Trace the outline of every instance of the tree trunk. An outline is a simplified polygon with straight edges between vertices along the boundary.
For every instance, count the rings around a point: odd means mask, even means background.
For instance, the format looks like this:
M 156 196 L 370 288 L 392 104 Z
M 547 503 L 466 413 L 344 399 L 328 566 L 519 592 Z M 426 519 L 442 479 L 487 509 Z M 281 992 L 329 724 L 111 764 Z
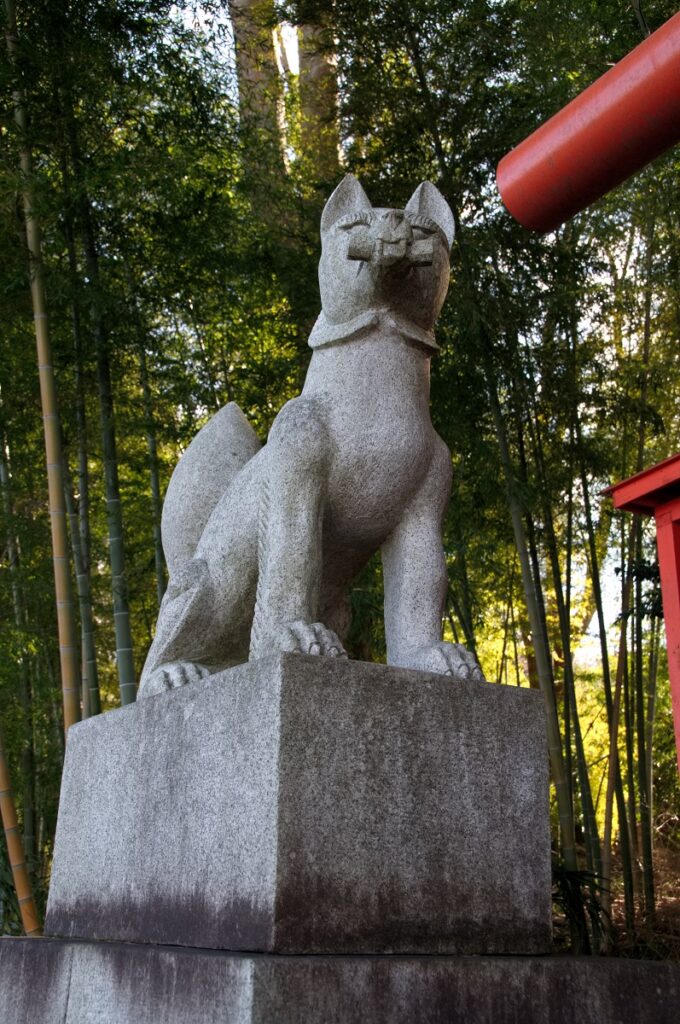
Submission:
M 617 779 L 617 767 L 619 763 L 618 746 L 618 736 L 622 693 L 627 657 L 627 623 L 626 616 L 630 598 L 631 578 L 627 575 L 622 587 L 622 615 L 615 686 L 610 717 L 609 759 L 604 823 L 603 872 L 604 886 L 602 897 L 603 910 L 606 916 L 610 915 L 612 894 L 611 889 L 612 821 L 613 815 L 613 800 Z M 624 873 L 624 880 L 626 900 L 626 927 L 632 935 L 634 926 L 633 876 L 631 862 L 629 871 Z M 624 817 L 619 823 L 620 835 L 623 844 L 624 822 L 628 819 Z M 627 841 L 628 861 L 630 862 L 630 847 Z
M 234 35 L 240 116 L 242 125 L 248 172 L 255 174 L 258 180 L 272 171 L 272 162 L 278 173 L 284 172 L 280 107 L 282 99 L 282 87 L 274 48 L 273 33 L 277 23 L 273 0 L 229 0 L 228 6 Z
M 593 521 L 588 481 L 585 467 L 581 426 L 577 415 L 575 419 L 575 427 L 590 563 L 590 573 L 599 630 L 603 682 L 610 739 L 605 820 L 605 835 L 603 849 L 603 902 L 607 915 L 611 904 L 611 869 L 612 793 L 616 797 L 624 890 L 625 915 L 627 928 L 632 932 L 634 921 L 634 902 L 633 879 L 628 821 L 618 748 L 618 733 L 621 685 L 622 679 L 617 668 L 617 695 L 616 705 L 612 691 L 611 678 L 600 576 L 599 558 Z M 625 623 L 622 627 L 625 640 Z M 620 664 L 621 673 L 624 667 Z
M 29 876 L 33 874 L 36 854 L 35 833 L 35 798 L 34 794 L 35 766 L 33 735 L 33 713 L 28 654 L 25 649 L 21 655 L 19 667 L 19 687 L 23 721 L 22 754 L 22 794 L 23 844 Z M 10 488 L 10 476 L 8 462 L 7 443 L 0 432 L 0 486 L 3 509 L 7 524 L 7 554 L 10 573 L 13 611 L 15 625 L 19 634 L 23 633 L 26 625 L 25 611 L 19 576 L 19 545 L 13 530 L 13 512 Z
M 543 512 L 545 539 L 551 568 L 564 660 L 565 703 L 569 710 L 569 718 L 573 731 L 576 753 L 577 770 L 586 838 L 586 848 L 589 870 L 600 878 L 602 871 L 601 849 L 594 809 L 577 704 L 571 647 L 571 626 L 568 608 L 565 601 L 557 540 L 549 494 L 539 419 L 528 389 L 523 389 L 524 393 L 522 397 L 533 413 L 532 438 L 541 494 L 543 499 Z M 529 391 L 535 393 L 534 381 L 529 380 Z M 566 557 L 570 557 L 570 541 Z
M 166 589 L 166 571 L 161 532 L 161 521 L 162 507 L 155 423 L 153 413 L 153 408 L 145 349 L 141 336 L 138 342 L 138 352 L 144 408 L 152 506 L 152 526 L 157 596 L 159 609 Z
M 642 524 L 638 515 L 636 525 L 636 562 L 638 569 L 635 580 L 634 595 L 634 615 L 635 649 L 634 666 L 637 755 L 637 771 L 640 811 L 640 841 L 642 860 L 643 900 L 643 909 L 645 924 L 652 925 L 655 914 L 655 904 L 651 823 L 651 791 L 646 744 L 646 698 L 644 676 L 644 671 L 642 586 L 640 571 L 642 560 Z
M 564 861 L 568 870 L 577 871 L 578 867 L 575 845 L 573 819 L 568 784 L 565 771 L 549 654 L 537 596 L 538 583 L 533 578 L 523 518 L 523 512 L 517 494 L 517 487 L 509 451 L 506 433 L 497 393 L 489 368 L 485 366 L 493 417 L 503 470 L 507 497 L 511 518 L 536 660 L 539 683 L 545 700 L 549 755 L 556 792 Z
M 653 740 L 656 709 L 658 666 L 661 635 L 661 630 L 663 621 L 663 617 L 653 617 L 652 622 L 652 630 L 649 645 L 646 726 L 647 775 L 649 780 L 650 800 L 650 820 L 653 824 L 654 817 L 653 812 Z
M 317 183 L 319 189 L 324 192 L 340 173 L 339 154 L 339 139 L 337 115 L 337 81 L 335 67 L 328 43 L 327 35 L 320 25 L 302 24 L 298 29 L 300 80 L 301 145 L 303 158 L 309 166 L 310 178 Z
M 67 454 L 64 461 L 65 495 L 76 575 L 76 587 L 80 611 L 81 633 L 81 686 L 83 718 L 99 714 L 101 709 L 91 591 L 89 505 L 89 474 L 83 362 L 84 352 L 81 312 L 78 295 L 79 281 L 73 219 L 71 208 L 73 199 L 69 185 L 70 175 L 65 153 L 62 157 L 62 170 L 65 186 L 65 229 L 71 290 L 71 313 L 75 366 L 75 403 L 78 451 L 78 501 L 76 507 Z
M 31 153 L 27 139 L 27 118 L 24 91 L 15 87 L 13 94 L 15 120 L 20 134 L 20 160 L 26 233 L 30 263 L 31 289 L 38 356 L 39 375 L 47 460 L 48 486 L 56 598 L 65 731 L 79 719 L 78 653 L 76 643 L 76 623 L 72 597 L 62 469 L 63 461 L 58 406 L 49 332 L 43 270 L 41 229 L 34 207 Z M 14 0 L 5 0 L 7 19 L 6 38 L 10 61 L 15 68 L 18 46 Z
M 0 811 L 7 844 L 9 862 L 11 867 L 18 904 L 25 934 L 29 936 L 41 935 L 41 929 L 24 855 L 10 780 L 9 771 L 1 734 L 0 736 Z
M 94 636 L 94 620 L 91 597 L 90 577 L 85 564 L 78 514 L 76 509 L 70 472 L 67 460 L 65 456 L 64 467 L 65 497 L 69 520 L 71 541 L 76 577 L 76 585 L 80 611 L 83 654 L 86 668 L 83 674 L 86 685 L 83 702 L 85 717 L 99 714 L 101 710 L 100 696 Z
M 124 706 L 136 699 L 135 671 L 125 568 L 123 519 L 120 492 L 115 425 L 115 416 L 109 357 L 109 347 L 103 308 L 97 243 L 90 199 L 87 194 L 77 133 L 70 97 L 63 92 L 63 105 L 75 185 L 75 201 L 83 237 L 92 325 L 95 342 L 105 484 L 110 564 L 111 568 L 116 656 L 121 702 Z
M 642 630 L 642 583 L 639 571 L 635 581 L 635 627 L 636 631 L 635 668 L 637 727 L 637 760 L 640 812 L 644 910 L 645 921 L 652 925 L 655 914 L 655 904 L 651 812 L 651 780 L 647 771 L 646 732 L 645 720 L 646 706 L 644 687 Z M 642 368 L 642 378 L 640 398 L 640 414 L 636 473 L 644 469 L 644 453 L 646 433 L 646 409 L 648 390 L 651 335 L 651 312 L 653 288 L 652 275 L 653 271 L 655 232 L 655 222 L 652 214 L 647 226 L 644 268 L 645 272 Z M 639 515 L 636 519 L 636 560 L 639 568 L 642 562 L 642 525 Z
M 466 646 L 476 655 L 476 641 L 474 631 L 471 595 L 464 540 L 461 535 L 458 522 L 454 517 L 453 528 L 453 542 L 455 546 L 454 569 L 454 578 L 459 585 L 454 589 L 450 588 L 455 611 L 462 628 Z

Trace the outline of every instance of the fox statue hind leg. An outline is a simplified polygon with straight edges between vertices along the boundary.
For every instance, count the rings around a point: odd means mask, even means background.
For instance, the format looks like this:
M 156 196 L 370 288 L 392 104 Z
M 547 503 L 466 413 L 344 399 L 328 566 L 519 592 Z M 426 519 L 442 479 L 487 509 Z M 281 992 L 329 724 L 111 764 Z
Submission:
M 346 652 L 336 632 L 317 620 L 322 602 L 322 544 L 327 468 L 332 450 L 322 418 L 314 403 L 299 398 L 287 404 L 275 421 L 267 446 L 248 460 L 221 495 L 201 533 L 192 557 L 175 568 L 159 616 L 156 634 L 141 677 L 140 696 L 150 696 L 252 658 L 263 657 L 277 650 L 344 657 Z M 186 520 L 186 508 L 173 498 L 176 508 Z
M 239 496 L 248 489 L 241 477 L 253 476 L 248 469 L 261 447 L 258 437 L 237 405 L 229 402 L 202 428 L 180 459 L 168 487 L 163 507 L 162 538 L 170 580 L 160 611 L 155 636 L 143 670 L 140 685 L 140 697 L 175 687 L 227 664 L 235 664 L 247 657 L 249 630 L 240 624 L 244 608 L 253 603 L 256 574 L 256 554 L 248 540 L 256 530 L 256 522 L 249 524 Z M 220 540 L 207 557 L 197 550 L 205 533 Z M 208 530 L 211 519 L 217 518 L 217 524 Z M 222 551 L 225 546 L 229 549 L 227 558 Z M 242 553 L 234 559 L 234 551 Z

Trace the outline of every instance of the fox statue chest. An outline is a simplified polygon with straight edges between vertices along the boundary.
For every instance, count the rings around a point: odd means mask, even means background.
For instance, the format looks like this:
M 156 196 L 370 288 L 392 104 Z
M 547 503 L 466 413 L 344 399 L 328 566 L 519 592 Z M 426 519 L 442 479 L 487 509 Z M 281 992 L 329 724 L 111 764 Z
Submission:
M 314 403 L 326 430 L 331 454 L 326 471 L 326 518 L 330 533 L 355 542 L 380 543 L 396 524 L 421 484 L 429 468 L 436 436 L 431 423 L 429 411 L 429 354 L 396 334 L 380 331 L 360 339 L 341 343 L 314 352 L 301 398 Z

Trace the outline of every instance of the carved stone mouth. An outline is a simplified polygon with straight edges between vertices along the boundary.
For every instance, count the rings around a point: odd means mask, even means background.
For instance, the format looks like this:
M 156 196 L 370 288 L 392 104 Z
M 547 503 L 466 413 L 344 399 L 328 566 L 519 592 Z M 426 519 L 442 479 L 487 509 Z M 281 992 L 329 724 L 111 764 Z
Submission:
M 402 262 L 409 267 L 432 265 L 434 257 L 433 239 L 412 240 L 404 235 L 394 238 L 374 237 L 368 229 L 355 231 L 349 241 L 346 259 L 365 262 L 381 267 L 390 267 Z

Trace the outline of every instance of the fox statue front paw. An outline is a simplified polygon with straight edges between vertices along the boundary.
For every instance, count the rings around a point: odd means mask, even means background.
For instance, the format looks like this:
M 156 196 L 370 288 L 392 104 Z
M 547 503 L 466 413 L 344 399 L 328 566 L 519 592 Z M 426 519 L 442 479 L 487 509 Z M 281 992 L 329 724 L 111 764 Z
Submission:
M 486 681 L 475 655 L 463 645 L 441 641 L 436 643 L 416 648 L 408 652 L 399 662 L 400 666 L 425 671 L 448 675 L 461 680 L 468 680 L 482 683 Z
M 297 653 L 320 656 L 347 658 L 346 652 L 341 641 L 335 632 L 326 627 L 323 623 L 317 622 L 312 624 L 299 620 L 273 626 L 257 644 L 256 657 L 262 657 L 274 652 Z
M 140 686 L 138 698 L 144 698 L 178 688 L 206 677 L 210 674 L 210 670 L 201 664 L 190 662 L 173 662 L 162 665 L 145 678 Z

